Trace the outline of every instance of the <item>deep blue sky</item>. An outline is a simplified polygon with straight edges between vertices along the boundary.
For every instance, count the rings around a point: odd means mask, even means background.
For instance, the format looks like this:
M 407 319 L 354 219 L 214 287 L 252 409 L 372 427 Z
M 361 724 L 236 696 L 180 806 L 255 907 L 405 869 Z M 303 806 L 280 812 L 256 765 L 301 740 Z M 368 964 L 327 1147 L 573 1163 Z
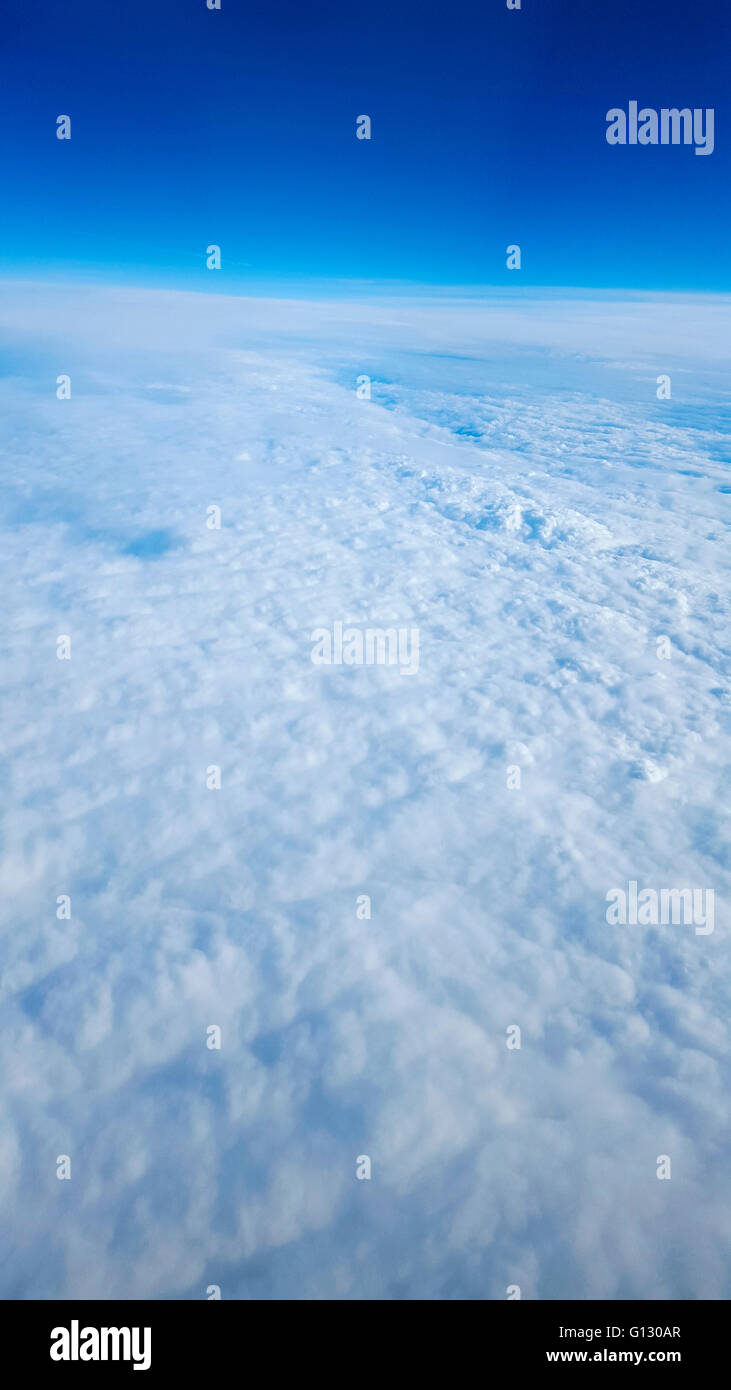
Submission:
M 453 284 L 731 290 L 728 132 L 731 7 L 727 0 L 524 0 L 521 12 L 508 11 L 503 0 L 371 0 L 359 5 L 340 0 L 223 0 L 222 12 L 208 12 L 204 0 L 37 0 L 5 8 L 1 43 L 2 227 L 0 270 L 9 275 L 70 275 L 217 290 L 321 277 Z M 647 106 L 715 107 L 716 149 L 710 157 L 695 156 L 692 147 L 611 148 L 605 141 L 606 110 L 634 99 Z M 204 271 L 204 248 L 212 241 L 222 246 L 223 273 Z M 522 272 L 505 270 L 505 246 L 516 241 L 523 249 Z M 374 121 L 370 143 L 355 139 L 355 117 L 365 111 Z M 72 116 L 72 141 L 57 141 L 55 119 L 62 112 Z

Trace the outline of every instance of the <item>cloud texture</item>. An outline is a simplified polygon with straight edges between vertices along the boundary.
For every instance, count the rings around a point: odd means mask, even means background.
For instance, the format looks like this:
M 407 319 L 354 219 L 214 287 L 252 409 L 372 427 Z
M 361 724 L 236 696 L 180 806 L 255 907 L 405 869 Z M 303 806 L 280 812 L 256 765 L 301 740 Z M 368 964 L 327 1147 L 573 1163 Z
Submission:
M 214 1283 L 226 1298 L 502 1298 L 517 1283 L 524 1298 L 722 1298 L 729 1288 L 727 969 L 728 539 L 729 301 L 721 298 L 329 303 L 6 285 L 0 315 L 1 400 L 7 441 L 0 540 L 5 619 L 1 897 L 3 908 L 0 1167 L 4 1297 L 202 1298 Z M 604 895 L 634 878 L 647 887 L 713 887 L 715 932 L 699 937 L 691 926 L 609 927 Z M 334 624 L 420 629 L 420 669 L 313 665 L 311 632 Z M 658 374 L 672 375 L 672 399 L 656 399 Z M 57 1155 L 72 1157 L 71 1181 L 56 1179 Z M 371 1157 L 372 1180 L 356 1180 L 356 1157 Z M 58 634 L 71 636 L 71 661 L 56 659 Z M 672 1157 L 672 1180 L 656 1179 L 659 1154 Z M 55 399 L 60 373 L 71 376 L 71 400 Z M 206 1048 L 208 1025 L 222 1028 L 221 1051 Z M 59 894 L 71 895 L 71 920 L 56 918 Z M 360 374 L 373 378 L 370 401 L 355 394 Z M 221 530 L 206 528 L 209 506 L 221 507 Z M 506 1048 L 509 1026 L 521 1027 L 521 1049 Z M 221 790 L 205 785 L 212 764 L 221 767 Z M 658 637 L 670 638 L 672 658 L 657 659 Z M 371 896 L 370 920 L 355 911 L 362 894 Z

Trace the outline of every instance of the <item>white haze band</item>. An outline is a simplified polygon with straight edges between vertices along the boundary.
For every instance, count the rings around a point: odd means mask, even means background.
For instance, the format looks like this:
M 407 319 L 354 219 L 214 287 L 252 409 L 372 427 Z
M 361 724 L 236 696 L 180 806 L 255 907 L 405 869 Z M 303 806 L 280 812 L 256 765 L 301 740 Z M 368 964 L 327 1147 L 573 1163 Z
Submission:
M 714 149 L 714 108 L 681 108 L 661 108 L 659 112 L 653 108 L 643 108 L 638 111 L 638 101 L 630 101 L 627 115 L 623 108 L 611 108 L 606 115 L 606 122 L 611 122 L 606 131 L 607 143 L 615 145 L 662 145 L 695 144 L 695 155 L 710 155 Z

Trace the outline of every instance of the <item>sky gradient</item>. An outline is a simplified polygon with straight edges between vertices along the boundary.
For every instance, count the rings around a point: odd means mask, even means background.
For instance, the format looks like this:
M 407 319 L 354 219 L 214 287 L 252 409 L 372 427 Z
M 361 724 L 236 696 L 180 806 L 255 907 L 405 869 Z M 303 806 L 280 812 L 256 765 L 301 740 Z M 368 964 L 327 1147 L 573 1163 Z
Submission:
M 731 290 L 728 258 L 729 164 L 726 138 L 731 15 L 728 7 L 620 0 L 605 9 L 576 0 L 526 0 L 518 12 L 495 0 L 338 6 L 224 0 L 221 12 L 208 12 L 203 0 L 161 0 L 105 6 L 74 0 L 62 7 L 44 0 L 13 15 L 2 37 L 3 200 L 0 269 L 6 276 L 83 277 L 190 289 L 285 288 L 300 280 L 415 282 L 431 285 L 552 286 L 718 291 Z M 715 108 L 716 150 L 703 159 L 687 147 L 610 147 L 605 140 L 607 110 L 634 100 L 641 105 Z M 205 270 L 205 247 L 214 242 L 222 247 L 222 272 Z M 508 272 L 504 248 L 515 242 L 522 247 L 523 269 Z M 364 112 L 372 116 L 372 140 L 355 139 L 355 119 Z M 72 140 L 59 142 L 55 135 L 57 114 L 72 116 Z

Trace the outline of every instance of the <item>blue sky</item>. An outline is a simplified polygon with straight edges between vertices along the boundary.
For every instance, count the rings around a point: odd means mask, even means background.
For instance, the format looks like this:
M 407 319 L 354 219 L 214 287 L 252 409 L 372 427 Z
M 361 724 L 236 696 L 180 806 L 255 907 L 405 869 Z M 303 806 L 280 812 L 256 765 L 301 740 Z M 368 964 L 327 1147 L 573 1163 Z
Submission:
M 3 198 L 1 270 L 7 275 L 69 275 L 205 290 L 312 281 L 391 281 L 446 285 L 554 286 L 729 291 L 728 57 L 731 40 L 731 12 L 724 7 L 620 0 L 605 8 L 579 0 L 525 0 L 519 13 L 494 0 L 356 6 L 224 1 L 221 12 L 208 12 L 203 0 L 103 5 L 74 0 L 62 6 L 44 1 L 16 11 L 2 40 Z M 691 147 L 610 148 L 605 141 L 606 111 L 635 99 L 646 106 L 714 107 L 717 143 L 711 157 L 698 158 Z M 215 276 L 203 268 L 207 244 L 221 244 L 224 269 Z M 505 246 L 521 245 L 524 265 L 519 274 L 505 269 Z M 365 112 L 373 119 L 372 141 L 355 140 L 355 117 Z M 56 115 L 72 116 L 72 141 L 55 139 Z

